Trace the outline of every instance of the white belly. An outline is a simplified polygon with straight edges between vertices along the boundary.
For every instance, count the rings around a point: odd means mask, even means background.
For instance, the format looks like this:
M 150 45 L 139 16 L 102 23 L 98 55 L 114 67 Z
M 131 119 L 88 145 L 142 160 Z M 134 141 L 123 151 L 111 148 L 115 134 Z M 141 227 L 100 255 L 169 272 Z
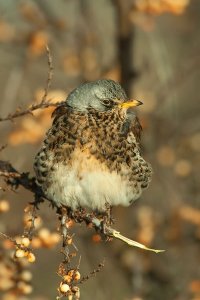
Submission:
M 105 204 L 106 202 L 112 205 L 121 205 L 128 206 L 130 202 L 138 198 L 140 195 L 135 193 L 131 187 L 122 179 L 120 175 L 115 172 L 110 173 L 109 171 L 97 169 L 91 170 L 86 168 L 80 172 L 80 165 L 78 160 L 71 166 L 67 166 L 60 163 L 54 165 L 54 171 L 51 175 L 50 180 L 50 185 L 46 193 L 48 197 L 58 204 L 62 204 L 75 209 L 80 206 L 83 207 L 88 207 L 92 209 L 97 209 L 101 211 L 105 210 Z

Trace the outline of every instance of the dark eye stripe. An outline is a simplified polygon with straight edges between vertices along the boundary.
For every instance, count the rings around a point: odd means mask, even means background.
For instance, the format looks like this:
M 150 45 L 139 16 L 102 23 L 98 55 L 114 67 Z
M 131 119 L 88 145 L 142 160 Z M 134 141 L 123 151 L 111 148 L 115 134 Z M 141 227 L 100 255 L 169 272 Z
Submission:
M 103 99 L 102 102 L 103 105 L 111 107 L 109 106 L 113 106 L 114 102 L 110 99 Z
M 101 99 L 102 104 L 107 107 L 111 107 L 115 105 L 120 103 L 122 101 L 116 98 L 114 99 Z

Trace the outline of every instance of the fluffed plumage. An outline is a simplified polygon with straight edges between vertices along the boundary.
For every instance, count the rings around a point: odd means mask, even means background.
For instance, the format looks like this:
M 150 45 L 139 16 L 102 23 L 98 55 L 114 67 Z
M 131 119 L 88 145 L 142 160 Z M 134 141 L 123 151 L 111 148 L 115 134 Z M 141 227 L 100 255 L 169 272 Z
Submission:
M 58 205 L 65 205 L 70 207 L 74 210 L 79 207 L 88 208 L 95 210 L 104 211 L 106 202 L 111 205 L 122 205 L 127 206 L 139 197 L 143 189 L 147 187 L 151 179 L 152 173 L 151 166 L 142 158 L 139 147 L 141 127 L 132 107 L 128 108 L 123 104 L 128 103 L 126 95 L 124 91 L 118 83 L 110 80 L 100 80 L 98 81 L 84 84 L 73 91 L 68 97 L 65 105 L 57 108 L 53 114 L 54 121 L 46 136 L 41 149 L 36 156 L 34 166 L 38 183 L 47 197 Z

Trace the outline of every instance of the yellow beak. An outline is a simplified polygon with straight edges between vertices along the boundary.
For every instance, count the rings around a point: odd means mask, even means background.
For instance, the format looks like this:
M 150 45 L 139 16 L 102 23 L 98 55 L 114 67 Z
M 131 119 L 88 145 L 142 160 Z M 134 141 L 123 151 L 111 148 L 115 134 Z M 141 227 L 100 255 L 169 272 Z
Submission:
M 138 106 L 143 104 L 141 101 L 137 100 L 129 100 L 129 101 L 119 104 L 119 107 L 122 108 L 128 108 Z

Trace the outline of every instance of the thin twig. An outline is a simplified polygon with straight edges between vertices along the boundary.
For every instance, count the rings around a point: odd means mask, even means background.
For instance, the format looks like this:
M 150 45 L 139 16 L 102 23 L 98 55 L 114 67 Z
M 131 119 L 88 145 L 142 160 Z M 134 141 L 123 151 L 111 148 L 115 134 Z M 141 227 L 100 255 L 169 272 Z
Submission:
M 75 222 L 79 223 L 84 222 L 87 224 L 91 223 L 96 230 L 108 237 L 112 237 L 120 240 L 129 245 L 133 247 L 137 247 L 145 250 L 152 251 L 156 253 L 163 252 L 164 250 L 155 249 L 149 248 L 120 234 L 119 232 L 106 224 L 99 219 L 93 214 L 89 214 L 82 210 L 75 212 L 67 211 L 67 208 L 63 207 L 62 211 L 60 212 L 61 220 L 61 227 L 63 238 L 63 247 L 65 251 L 67 232 L 66 223 L 67 217 L 73 218 Z M 46 198 L 40 189 L 37 185 L 34 177 L 30 178 L 28 173 L 23 173 L 21 174 L 13 168 L 11 164 L 0 161 L 0 176 L 6 177 L 7 183 L 16 188 L 20 185 L 34 193 L 38 199 L 42 198 L 43 201 L 44 197 L 46 200 L 51 201 Z M 2 164 L 5 167 L 2 171 Z M 7 166 L 8 170 L 5 170 Z M 12 180 L 14 177 L 14 183 Z M 11 181 L 8 180 L 11 179 Z
M 37 201 L 32 202 L 34 203 L 30 203 L 32 204 L 32 208 L 30 212 L 30 224 L 28 228 L 28 229 L 25 230 L 24 235 L 28 237 L 30 241 L 31 240 L 32 240 L 35 228 L 35 221 L 37 217 Z
M 28 114 L 32 114 L 32 112 L 38 109 L 42 109 L 50 107 L 56 107 L 63 104 L 65 102 L 61 102 L 51 103 L 47 98 L 53 75 L 53 69 L 52 58 L 49 47 L 47 45 L 46 47 L 48 62 L 48 67 L 49 67 L 47 80 L 45 89 L 44 90 L 44 94 L 40 102 L 41 103 L 33 104 L 31 106 L 24 110 L 22 110 L 19 108 L 13 113 L 9 114 L 5 117 L 0 118 L 0 122 L 5 121 L 11 121 L 16 118 L 21 117 Z
M 8 178 L 19 178 L 22 176 L 19 174 L 14 172 L 0 171 L 0 176 Z
M 84 283 L 92 277 L 96 276 L 96 274 L 102 270 L 103 267 L 104 269 L 105 263 L 105 258 L 102 263 L 99 263 L 98 267 L 91 272 L 90 273 L 89 275 L 83 276 L 79 283 L 80 284 Z
M 41 189 L 40 188 L 36 183 L 36 181 L 34 177 L 29 177 L 29 173 L 21 173 L 16 170 L 9 162 L 7 162 L 0 160 L 0 177 L 1 177 L 5 178 L 6 183 L 14 189 L 16 189 L 20 186 L 21 186 L 30 191 L 36 196 L 37 196 L 38 201 L 44 196 Z
M 13 113 L 12 114 L 8 114 L 6 117 L 0 118 L 0 122 L 7 121 L 11 121 L 16 118 L 21 117 L 28 114 L 32 114 L 33 111 L 40 109 L 42 109 L 50 107 L 56 107 L 61 105 L 65 103 L 64 102 L 60 102 L 52 103 L 48 101 L 44 101 L 46 102 L 39 102 L 41 103 L 31 105 L 30 107 L 22 111 L 21 110 L 17 110 Z
M 53 76 L 53 67 L 52 56 L 49 48 L 47 44 L 46 47 L 48 61 L 48 65 L 49 69 L 48 72 L 48 76 L 45 89 L 44 92 L 44 94 L 42 98 L 41 103 L 43 103 L 47 101 L 47 98 L 49 90 Z
M 79 222 L 83 221 L 87 223 L 87 224 L 90 223 L 101 233 L 108 237 L 110 237 L 118 239 L 122 241 L 130 246 L 140 248 L 145 250 L 150 251 L 157 253 L 163 252 L 166 250 L 161 250 L 157 249 L 149 248 L 142 244 L 128 238 L 124 236 L 118 231 L 113 228 L 100 220 L 92 214 L 84 214 L 79 217 L 78 215 L 75 215 L 74 219 Z
M 70 267 L 70 253 L 69 246 L 67 242 L 68 236 L 68 229 L 66 223 L 68 218 L 67 211 L 64 207 L 61 211 L 61 232 L 63 239 L 62 245 L 62 249 L 61 252 L 62 252 L 64 256 L 64 260 L 63 262 L 65 265 L 66 263 L 69 269 Z
M 4 238 L 11 241 L 12 242 L 16 245 L 17 244 L 15 240 L 11 237 L 2 232 L 0 232 L 0 235 Z

